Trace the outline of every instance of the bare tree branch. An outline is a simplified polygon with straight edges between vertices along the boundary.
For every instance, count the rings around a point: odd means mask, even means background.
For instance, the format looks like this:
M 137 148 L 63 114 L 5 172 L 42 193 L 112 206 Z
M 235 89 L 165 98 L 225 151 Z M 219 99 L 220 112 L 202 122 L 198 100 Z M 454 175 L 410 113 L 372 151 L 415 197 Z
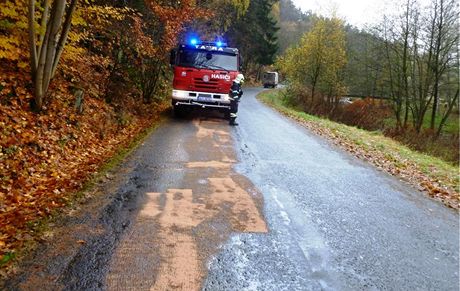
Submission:
M 35 19 L 35 0 L 29 0 L 28 11 L 28 18 L 29 40 L 29 47 L 31 59 L 31 65 L 32 75 L 34 79 L 35 77 L 36 71 L 38 63 L 37 58 L 36 40 Z
M 51 78 L 51 72 L 56 52 L 58 34 L 61 27 L 62 20 L 65 10 L 66 0 L 55 0 L 53 7 L 54 13 L 51 13 L 55 16 L 51 20 L 49 26 L 50 30 L 49 38 L 47 43 L 46 60 L 43 75 L 44 73 L 43 84 L 43 89 L 47 92 Z
M 60 38 L 57 46 L 57 50 L 52 67 L 51 76 L 52 79 L 54 77 L 58 63 L 62 53 L 70 30 L 71 24 L 72 16 L 76 8 L 77 2 L 77 0 L 72 0 L 65 16 L 65 19 Z
M 47 26 L 47 22 L 49 15 L 48 17 L 49 12 L 50 0 L 45 0 L 44 5 L 44 9 L 41 20 L 40 29 L 40 36 L 39 41 L 40 45 L 38 55 L 42 54 L 41 53 L 41 49 L 43 46 L 43 44 L 46 32 Z

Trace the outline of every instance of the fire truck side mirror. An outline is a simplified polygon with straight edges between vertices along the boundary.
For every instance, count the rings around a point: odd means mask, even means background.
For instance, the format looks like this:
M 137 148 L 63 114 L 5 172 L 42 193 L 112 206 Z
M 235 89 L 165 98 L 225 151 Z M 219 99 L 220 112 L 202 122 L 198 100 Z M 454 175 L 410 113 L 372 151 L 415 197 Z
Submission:
M 173 66 L 176 64 L 176 50 L 174 49 L 170 51 L 170 65 Z

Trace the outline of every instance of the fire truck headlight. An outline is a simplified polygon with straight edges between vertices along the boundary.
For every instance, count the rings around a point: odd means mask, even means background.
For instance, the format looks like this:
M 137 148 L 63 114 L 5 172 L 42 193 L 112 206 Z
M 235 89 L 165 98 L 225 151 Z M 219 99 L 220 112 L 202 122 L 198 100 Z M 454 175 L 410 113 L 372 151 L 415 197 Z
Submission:
M 173 90 L 172 95 L 173 97 L 182 98 L 188 97 L 188 93 L 186 91 L 178 90 Z

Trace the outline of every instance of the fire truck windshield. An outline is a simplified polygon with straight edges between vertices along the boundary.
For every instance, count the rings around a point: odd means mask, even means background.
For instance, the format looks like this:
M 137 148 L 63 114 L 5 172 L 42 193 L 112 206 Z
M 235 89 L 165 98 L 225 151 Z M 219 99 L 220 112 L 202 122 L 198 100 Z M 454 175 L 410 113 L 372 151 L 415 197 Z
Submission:
M 237 71 L 238 65 L 238 60 L 237 55 L 228 54 L 220 52 L 211 52 L 195 50 L 180 50 L 179 55 L 179 61 L 178 66 L 187 67 L 192 67 L 219 70 L 233 71 Z

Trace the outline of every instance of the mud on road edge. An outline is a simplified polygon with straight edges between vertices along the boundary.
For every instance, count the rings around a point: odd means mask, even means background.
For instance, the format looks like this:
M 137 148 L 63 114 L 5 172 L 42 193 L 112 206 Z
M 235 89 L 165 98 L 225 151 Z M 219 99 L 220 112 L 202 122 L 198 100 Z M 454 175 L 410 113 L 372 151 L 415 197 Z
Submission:
M 165 110 L 157 121 L 144 130 L 125 147 L 121 148 L 86 181 L 80 190 L 71 195 L 68 206 L 62 209 L 53 217 L 48 217 L 36 222 L 37 228 L 36 235 L 28 238 L 24 243 L 25 247 L 19 250 L 10 266 L 6 267 L 0 277 L 0 290 L 9 290 L 28 289 L 24 282 L 39 282 L 48 281 L 47 288 L 62 289 L 63 285 L 59 282 L 64 282 L 73 274 L 77 272 L 81 274 L 88 273 L 88 278 L 102 278 L 101 273 L 106 272 L 107 267 L 103 264 L 109 260 L 113 249 L 119 239 L 124 229 L 128 226 L 131 213 L 141 201 L 133 193 L 132 189 L 139 187 L 135 173 L 140 169 L 132 169 L 129 164 L 134 164 L 133 152 L 162 124 L 171 116 L 171 110 Z M 70 267 L 80 261 L 86 261 L 86 270 L 75 270 Z M 83 256 L 91 249 L 104 249 L 103 253 L 99 252 L 92 258 Z M 40 285 L 29 286 L 29 289 L 40 288 Z M 115 178 L 117 172 L 127 173 Z M 67 288 L 71 288 L 72 281 L 66 283 Z M 51 274 L 48 278 L 44 278 L 45 274 Z M 103 193 L 115 193 L 108 196 Z M 92 270 L 99 270 L 97 274 Z M 104 248 L 99 247 L 104 244 Z

